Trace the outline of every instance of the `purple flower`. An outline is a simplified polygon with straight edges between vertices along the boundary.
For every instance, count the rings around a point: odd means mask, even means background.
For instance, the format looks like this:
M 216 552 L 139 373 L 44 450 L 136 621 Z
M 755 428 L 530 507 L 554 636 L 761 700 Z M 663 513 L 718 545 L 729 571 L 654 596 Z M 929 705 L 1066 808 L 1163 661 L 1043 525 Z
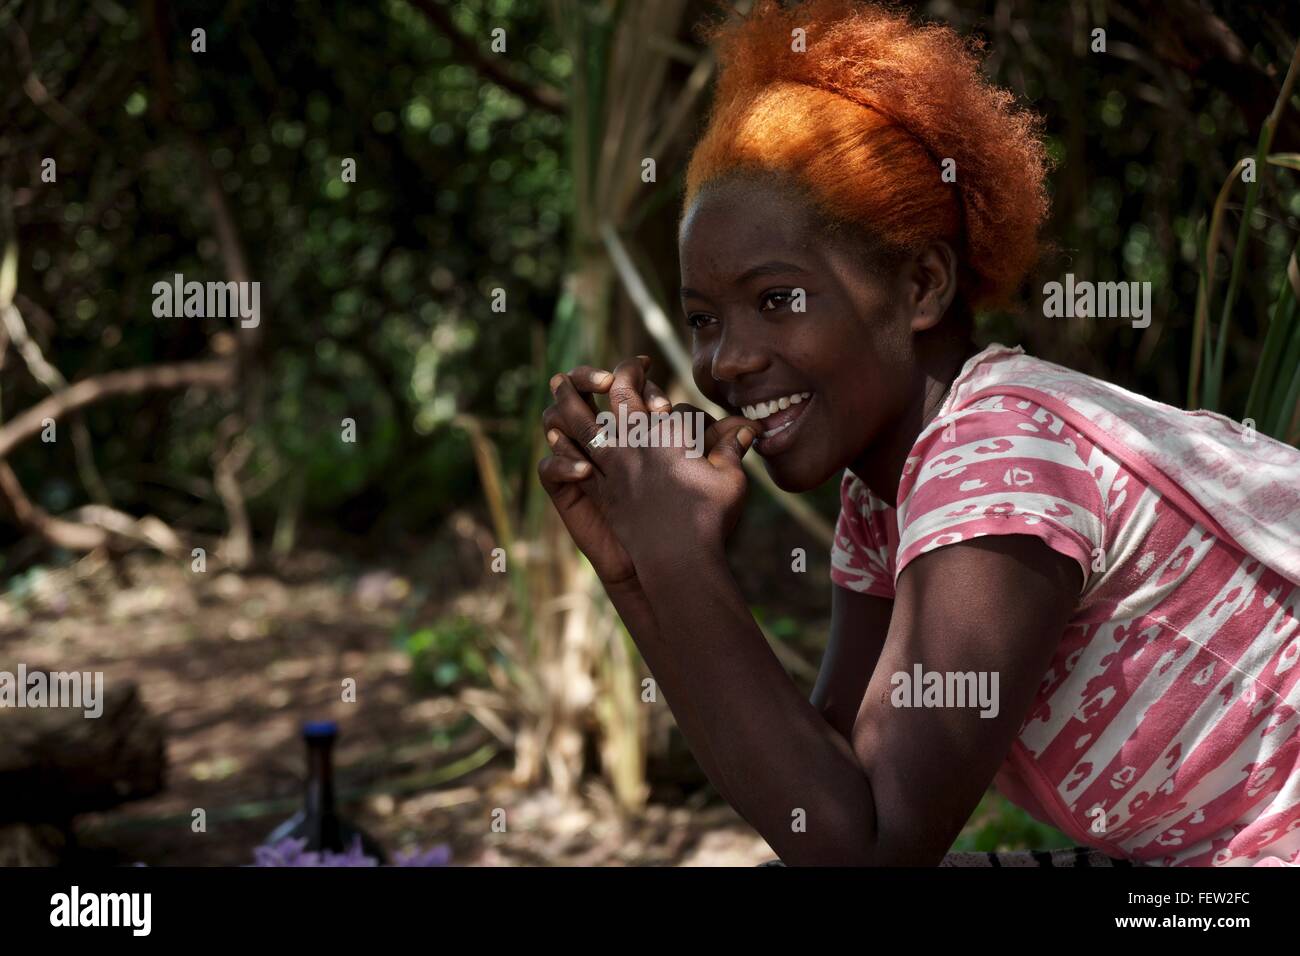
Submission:
M 255 866 L 264 867 L 283 867 L 320 866 L 320 853 L 304 852 L 307 842 L 306 838 L 286 838 L 274 844 L 261 846 L 254 849 Z
M 363 853 L 359 835 L 345 853 L 340 854 L 327 850 L 319 853 L 305 851 L 307 840 L 303 838 L 287 838 L 271 845 L 260 846 L 254 849 L 255 861 L 254 866 L 263 867 L 375 867 L 379 865 L 378 860 Z M 450 846 L 441 844 L 428 850 L 415 849 L 398 855 L 392 865 L 406 867 L 448 866 L 451 855 Z
M 450 865 L 451 851 L 449 844 L 441 844 L 423 851 L 418 848 L 398 854 L 392 865 L 402 867 L 437 867 Z
M 348 849 L 343 854 L 337 854 L 330 851 L 325 851 L 320 865 L 330 867 L 375 867 L 379 865 L 378 860 L 362 853 L 361 837 L 357 835 Z

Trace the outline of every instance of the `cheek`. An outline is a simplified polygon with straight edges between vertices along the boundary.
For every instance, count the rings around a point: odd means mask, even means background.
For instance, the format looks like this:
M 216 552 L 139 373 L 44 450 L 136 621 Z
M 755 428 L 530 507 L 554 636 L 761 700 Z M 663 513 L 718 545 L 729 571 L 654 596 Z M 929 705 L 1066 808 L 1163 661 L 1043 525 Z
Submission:
M 874 360 L 876 350 L 870 336 L 858 323 L 842 320 L 831 323 L 812 322 L 792 336 L 787 344 L 788 353 L 793 363 L 802 369 L 821 389 L 843 397 L 860 392 L 864 384 L 864 375 L 876 364 Z
M 714 399 L 715 382 L 711 373 L 713 351 L 697 345 L 692 348 L 692 376 L 696 385 L 705 396 Z
M 874 336 L 860 323 L 844 321 L 828 332 L 825 340 L 817 343 L 815 362 L 807 367 L 810 377 L 816 382 L 824 400 L 822 410 L 825 432 L 819 438 L 823 450 L 832 457 L 857 451 L 865 429 L 870 430 L 891 405 L 889 359 Z

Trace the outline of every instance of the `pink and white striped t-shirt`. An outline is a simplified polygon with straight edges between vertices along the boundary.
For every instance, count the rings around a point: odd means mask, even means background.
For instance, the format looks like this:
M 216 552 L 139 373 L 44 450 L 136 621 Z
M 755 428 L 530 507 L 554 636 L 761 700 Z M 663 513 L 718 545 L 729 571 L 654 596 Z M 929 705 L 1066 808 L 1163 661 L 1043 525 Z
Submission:
M 1064 402 L 1030 400 L 1021 388 L 946 405 L 921 435 L 908 459 L 895 507 L 877 498 L 851 472 L 844 473 L 831 579 L 845 589 L 892 599 L 898 575 L 918 554 L 985 535 L 1030 534 L 1078 562 L 1085 580 L 1075 611 L 995 784 L 1008 798 L 1077 841 L 1117 856 L 1155 865 L 1273 865 L 1300 860 L 1300 587 L 1244 550 L 1192 504 L 1135 463 L 1132 448 L 1113 447 Z

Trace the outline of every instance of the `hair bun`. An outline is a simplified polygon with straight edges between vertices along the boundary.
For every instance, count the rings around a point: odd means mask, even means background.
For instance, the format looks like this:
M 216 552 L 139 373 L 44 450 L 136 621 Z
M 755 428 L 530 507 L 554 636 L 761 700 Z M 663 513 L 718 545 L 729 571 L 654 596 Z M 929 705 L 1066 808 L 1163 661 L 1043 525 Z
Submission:
M 966 274 L 964 293 L 973 308 L 997 306 L 1012 297 L 1039 254 L 1038 231 L 1050 207 L 1044 178 L 1049 164 L 1038 115 L 1017 106 L 1013 94 L 990 83 L 981 72 L 982 42 L 962 39 L 950 26 L 918 24 L 902 13 L 856 0 L 811 0 L 785 10 L 777 0 L 758 0 L 749 16 L 717 22 L 704 32 L 720 63 L 716 91 L 706 130 L 693 151 L 687 172 L 685 205 L 710 180 L 745 167 L 794 173 L 833 217 L 855 223 L 894 248 L 909 249 L 939 238 L 955 242 Z M 955 175 L 955 183 L 942 180 L 944 160 Z M 800 52 L 794 30 L 805 30 Z

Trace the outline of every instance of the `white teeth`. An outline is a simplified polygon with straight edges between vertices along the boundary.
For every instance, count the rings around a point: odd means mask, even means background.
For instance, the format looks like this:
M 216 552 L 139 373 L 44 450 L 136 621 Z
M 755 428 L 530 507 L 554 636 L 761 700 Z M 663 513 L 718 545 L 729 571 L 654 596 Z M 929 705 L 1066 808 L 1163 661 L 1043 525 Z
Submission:
M 799 404 L 811 397 L 811 391 L 810 392 L 796 393 L 776 399 L 751 405 L 743 406 L 741 410 L 745 417 L 751 420 L 758 420 L 763 419 L 773 414 L 777 411 L 786 409 L 793 405 Z

